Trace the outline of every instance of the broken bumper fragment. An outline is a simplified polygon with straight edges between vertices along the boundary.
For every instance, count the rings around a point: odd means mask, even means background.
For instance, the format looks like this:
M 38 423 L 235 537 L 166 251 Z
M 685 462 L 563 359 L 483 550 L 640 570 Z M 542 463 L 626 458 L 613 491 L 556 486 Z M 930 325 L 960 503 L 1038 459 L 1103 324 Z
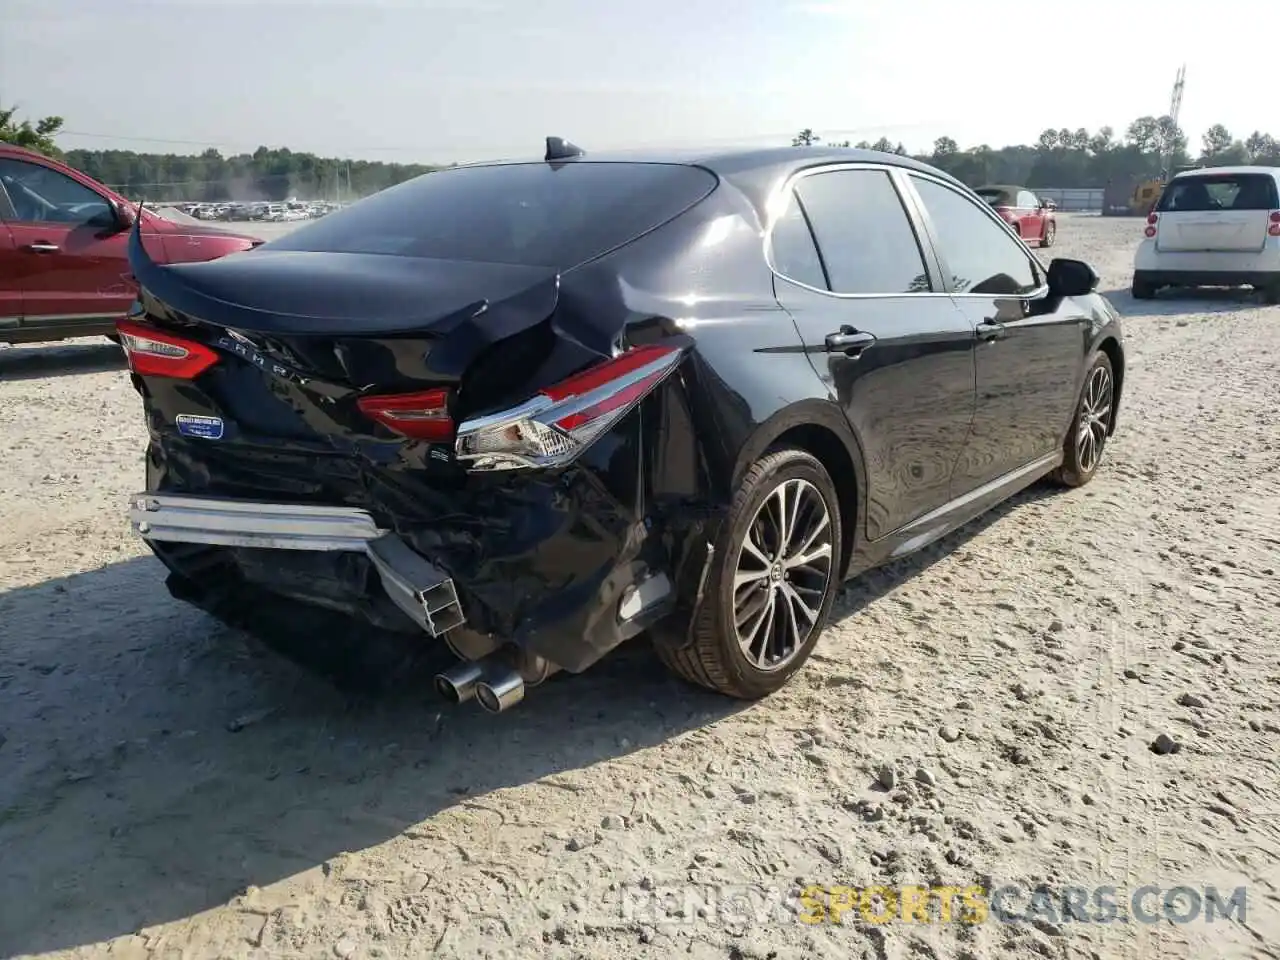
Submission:
M 379 528 L 369 513 L 355 508 L 254 502 L 216 498 L 140 493 L 131 498 L 130 522 L 133 532 L 147 541 L 187 543 L 220 546 L 328 552 L 339 551 L 364 553 L 378 573 L 385 593 L 401 610 L 434 638 L 466 623 L 452 579 L 393 533 Z

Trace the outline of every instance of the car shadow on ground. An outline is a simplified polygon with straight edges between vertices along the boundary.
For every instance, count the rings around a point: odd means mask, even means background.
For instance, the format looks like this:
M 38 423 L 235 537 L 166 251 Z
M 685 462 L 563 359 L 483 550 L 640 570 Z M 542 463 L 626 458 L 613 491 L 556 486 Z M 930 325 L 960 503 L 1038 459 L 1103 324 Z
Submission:
M 1200 288 L 1176 290 L 1162 289 L 1151 300 L 1135 300 L 1128 287 L 1100 291 L 1124 317 L 1178 317 L 1189 314 L 1225 313 L 1262 306 L 1261 294 L 1249 288 Z
M 26 346 L 0 350 L 0 381 L 10 381 L 101 372 L 123 369 L 126 365 L 124 353 L 118 345 L 104 338 L 99 341 L 81 341 L 74 343 L 43 346 Z
M 448 809 L 468 817 L 475 799 L 505 787 L 542 782 L 546 789 L 590 790 L 573 783 L 573 772 L 634 753 L 754 707 L 701 691 L 669 677 L 643 641 L 628 644 L 582 675 L 553 678 L 505 716 L 488 716 L 473 703 L 454 708 L 439 700 L 426 682 L 369 699 L 345 695 L 257 643 L 167 596 L 160 563 L 147 556 L 0 594 L 0 621 L 6 628 L 0 651 L 0 813 L 0 955 L 38 953 L 96 943 L 223 905 L 250 885 L 261 886 L 318 867 L 338 854 L 373 847 Z M 918 554 L 862 576 L 841 591 L 832 618 L 844 621 L 1011 512 L 1052 492 L 1038 484 Z M 648 775 L 640 762 L 635 769 L 637 785 Z M 442 650 L 434 667 L 451 661 Z

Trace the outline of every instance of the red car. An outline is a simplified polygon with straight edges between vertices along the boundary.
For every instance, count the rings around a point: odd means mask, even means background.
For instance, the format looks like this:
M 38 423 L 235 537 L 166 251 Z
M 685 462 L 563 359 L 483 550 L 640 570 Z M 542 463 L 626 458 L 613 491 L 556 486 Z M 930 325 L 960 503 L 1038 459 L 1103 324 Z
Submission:
M 137 295 L 126 258 L 129 229 L 139 215 L 137 206 L 84 174 L 48 157 L 0 142 L 0 343 L 20 343 L 114 334 L 114 322 L 126 313 Z M 257 246 L 261 240 L 209 227 L 176 223 L 148 210 L 142 210 L 142 234 L 149 253 L 167 263 L 209 260 Z
M 990 185 L 976 188 L 975 192 L 993 208 L 1021 237 L 1025 242 L 1042 247 L 1052 247 L 1056 236 L 1056 221 L 1053 202 L 1040 199 L 1031 191 L 1024 187 L 1005 185 Z

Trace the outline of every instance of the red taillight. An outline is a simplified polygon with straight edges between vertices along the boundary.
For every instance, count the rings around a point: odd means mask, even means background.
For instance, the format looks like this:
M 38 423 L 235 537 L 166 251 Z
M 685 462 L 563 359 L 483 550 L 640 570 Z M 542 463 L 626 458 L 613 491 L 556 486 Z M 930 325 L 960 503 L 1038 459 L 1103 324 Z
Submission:
M 1158 214 L 1154 212 L 1150 212 L 1147 217 L 1147 223 L 1153 225 L 1157 224 L 1158 218 Z
M 505 469 L 559 466 L 571 461 L 579 452 L 615 424 L 676 368 L 684 348 L 670 345 L 650 345 L 635 348 L 546 389 L 517 408 L 468 421 L 460 426 L 457 447 L 458 458 L 472 462 L 472 469 Z
M 448 408 L 449 389 L 438 388 L 420 392 L 380 396 L 366 396 L 358 399 L 357 405 L 361 412 L 399 434 L 412 439 L 433 442 L 446 442 L 452 438 L 453 424 Z
M 643 346 L 631 350 L 612 360 L 604 362 L 541 392 L 553 402 L 560 403 L 589 394 L 617 383 L 672 353 L 674 348 L 657 346 Z M 553 423 L 561 429 L 572 431 L 629 404 L 643 395 L 664 372 L 663 368 L 651 374 L 632 380 L 609 391 L 597 401 L 568 413 Z
M 214 350 L 201 344 L 143 324 L 122 320 L 117 322 L 116 328 L 131 370 L 137 375 L 192 380 L 218 362 L 218 355 Z
M 1269 220 L 1268 235 L 1275 237 L 1280 237 L 1280 211 L 1272 211 L 1269 216 Z
M 1153 211 L 1149 213 L 1146 219 L 1147 225 L 1144 230 L 1144 236 L 1148 238 L 1154 238 L 1157 234 L 1159 214 Z

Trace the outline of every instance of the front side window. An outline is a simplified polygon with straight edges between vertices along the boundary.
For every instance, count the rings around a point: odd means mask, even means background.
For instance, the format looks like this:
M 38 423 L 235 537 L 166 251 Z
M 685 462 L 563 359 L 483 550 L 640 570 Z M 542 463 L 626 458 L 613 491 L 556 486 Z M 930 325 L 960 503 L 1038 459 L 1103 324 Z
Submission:
M 985 187 L 976 189 L 976 194 L 992 207 L 1009 206 L 1015 205 L 1013 197 L 1006 191 L 1000 188 Z
M 40 164 L 9 158 L 0 158 L 0 179 L 13 205 L 16 222 L 39 223 L 53 223 L 71 226 L 109 225 L 114 222 L 114 213 L 105 197 L 62 173 Z
M 912 175 L 912 181 L 933 224 L 939 250 L 952 276 L 953 293 L 982 294 L 997 296 L 1022 296 L 1037 290 L 1041 284 L 1039 272 L 1017 241 L 972 200 L 957 191 L 935 181 Z
M 914 229 L 888 171 L 868 169 L 848 169 L 806 175 L 798 181 L 795 189 L 810 220 L 833 292 L 848 294 L 904 294 L 930 291 L 931 285 Z
M 1039 206 L 1037 199 L 1034 195 L 1027 191 L 1022 191 L 1019 195 L 1019 206 L 1024 208 L 1035 209 Z

